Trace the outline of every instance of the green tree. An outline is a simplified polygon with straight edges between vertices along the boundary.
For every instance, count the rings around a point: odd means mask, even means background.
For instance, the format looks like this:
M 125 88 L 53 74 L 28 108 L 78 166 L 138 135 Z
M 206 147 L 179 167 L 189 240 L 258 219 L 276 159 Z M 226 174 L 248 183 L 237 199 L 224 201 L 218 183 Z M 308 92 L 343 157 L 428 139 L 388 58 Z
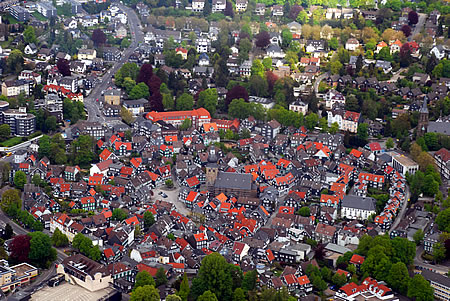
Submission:
M 1 208 L 7 215 L 11 208 L 15 208 L 17 210 L 21 208 L 22 206 L 22 201 L 19 194 L 19 190 L 15 189 L 10 189 L 8 190 L 2 194 Z
M 305 118 L 306 127 L 310 130 L 314 129 L 314 127 L 316 127 L 319 120 L 319 118 L 317 114 L 315 113 L 309 113 Z
M 263 77 L 264 77 L 265 68 L 263 64 L 262 64 L 260 60 L 256 59 L 255 59 L 252 64 L 251 71 L 251 75 L 256 75 L 262 78 Z
M 422 275 L 416 274 L 411 280 L 408 287 L 407 294 L 408 297 L 418 301 L 430 301 L 434 300 L 433 293 L 433 289 L 430 285 L 430 284 Z
M 184 273 L 183 276 L 183 278 L 180 285 L 180 289 L 178 290 L 177 295 L 180 296 L 183 301 L 187 301 L 190 292 L 189 283 L 186 273 Z
M 329 132 L 332 134 L 336 134 L 339 130 L 339 124 L 336 122 L 334 122 L 329 129 Z
M 199 108 L 203 107 L 212 115 L 210 116 L 214 116 L 216 112 L 218 101 L 218 94 L 215 88 L 210 89 L 212 88 L 201 91 L 199 94 L 199 97 L 197 103 L 197 107 Z
M 181 297 L 180 297 L 176 295 L 168 295 L 165 300 L 166 301 L 182 301 Z
M 143 270 L 143 271 L 138 272 L 135 279 L 135 284 L 133 290 L 134 292 L 137 288 L 141 287 L 148 286 L 155 286 L 155 282 L 153 278 L 147 271 Z
M 340 61 L 336 60 L 329 63 L 329 67 L 332 74 L 339 74 L 341 70 L 343 67 L 342 63 Z
M 301 208 L 300 208 L 297 213 L 298 214 L 304 217 L 310 217 L 310 208 L 306 206 L 305 206 Z
M 35 32 L 34 27 L 30 26 L 26 26 L 28 27 L 23 31 L 22 35 L 23 33 L 24 40 L 27 44 L 36 43 L 36 36 Z
M 112 219 L 117 221 L 121 221 L 125 220 L 128 216 L 128 213 L 123 209 L 119 208 L 115 208 L 112 213 Z
M 29 259 L 35 264 L 40 267 L 48 268 L 53 261 L 56 260 L 57 255 L 56 250 L 52 247 L 51 240 L 49 236 L 41 232 L 32 232 L 27 235 L 31 236 L 30 245 Z
M 10 72 L 15 74 L 19 74 L 22 71 L 24 66 L 24 62 L 23 53 L 18 49 L 13 49 L 9 55 L 6 61 L 6 65 L 9 73 Z
M 387 280 L 387 282 L 391 288 L 401 293 L 402 294 L 406 294 L 408 288 L 408 284 L 410 279 L 407 267 L 406 266 L 403 262 L 398 262 L 394 264 L 393 264 L 390 270 Z
M 136 80 L 139 73 L 140 68 L 134 63 L 125 63 L 116 73 L 114 76 L 115 84 L 121 87 L 123 87 L 124 79 L 128 77 L 132 80 Z
M 88 166 L 90 165 L 94 158 L 93 147 L 93 141 L 91 136 L 85 135 L 81 135 L 74 141 L 73 141 L 71 146 L 72 150 L 72 160 L 75 165 Z
M 257 278 L 257 274 L 256 270 L 251 270 L 247 272 L 244 275 L 242 283 L 242 288 L 247 291 L 250 291 L 255 289 L 256 288 Z
M 192 125 L 192 123 L 191 119 L 187 118 L 182 122 L 182 124 L 180 126 L 180 130 L 184 131 L 185 130 L 189 129 Z
M 52 244 L 56 247 L 63 247 L 68 246 L 69 242 L 69 241 L 66 235 L 61 232 L 58 228 L 56 228 L 52 236 L 51 241 L 52 239 Z
M 147 229 L 152 225 L 155 223 L 155 219 L 153 213 L 149 211 L 146 211 L 143 216 L 145 229 Z
M 173 97 L 171 93 L 164 93 L 162 102 L 163 102 L 164 109 L 169 110 L 173 110 L 175 105 Z
M 27 182 L 27 178 L 26 174 L 22 171 L 19 170 L 18 172 L 17 170 L 14 176 L 14 183 L 17 188 L 21 190 L 23 190 L 24 186 Z
M 199 301 L 218 301 L 218 299 L 214 293 L 209 290 L 207 290 L 196 300 Z
M 424 238 L 424 234 L 422 229 L 418 229 L 414 234 L 413 236 L 414 242 L 417 244 L 415 245 L 420 245 Z
M 433 259 L 436 263 L 440 263 L 446 256 L 446 249 L 444 245 L 442 243 L 438 242 L 433 245 L 432 255 L 433 253 Z
M 347 281 L 347 278 L 345 274 L 344 273 L 340 274 L 339 273 L 335 273 L 332 278 L 332 282 L 339 288 L 343 286 Z
M 394 143 L 392 138 L 389 137 L 386 141 L 385 146 L 386 144 L 386 147 L 388 150 L 393 148 L 394 147 Z
M 337 50 L 339 46 L 339 43 L 337 38 L 336 37 L 333 37 L 329 40 L 328 44 L 330 48 L 330 49 L 335 50 Z
M 272 68 L 272 58 L 268 57 L 265 57 L 262 62 L 262 63 L 266 70 L 271 70 Z
M 363 141 L 367 141 L 369 135 L 368 134 L 368 124 L 366 123 L 362 123 L 358 125 L 357 134 L 360 140 L 361 139 Z
M 287 48 L 288 48 L 293 38 L 293 36 L 289 28 L 286 28 L 282 30 L 281 36 L 282 40 L 282 44 L 281 46 L 286 49 Z
M 140 286 L 135 289 L 131 294 L 130 301 L 160 301 L 160 297 L 158 289 L 157 289 L 152 285 L 147 285 L 143 286 Z
M 448 208 L 438 213 L 435 221 L 441 231 L 450 232 L 450 208 Z
M 233 285 L 233 280 L 232 275 L 230 272 L 230 264 L 227 263 L 224 257 L 217 253 L 212 253 L 203 258 L 197 277 L 193 281 L 191 291 L 196 298 L 197 296 L 199 301 L 200 300 L 199 296 L 209 290 L 216 295 L 218 299 L 224 300 L 228 300 L 232 299 Z
M 159 286 L 167 283 L 168 281 L 166 274 L 166 273 L 165 269 L 161 267 L 161 268 L 158 269 L 156 273 L 156 286 L 159 287 Z
M 181 111 L 192 110 L 194 102 L 192 95 L 185 93 L 184 93 L 176 99 L 176 110 Z
M 138 99 L 142 98 L 146 99 L 149 97 L 150 93 L 148 87 L 145 83 L 141 82 L 133 87 L 129 93 L 129 97 L 132 99 Z
M 236 288 L 233 294 L 233 301 L 246 301 L 246 299 L 244 291 L 242 288 Z
M 8 138 L 9 137 L 11 133 L 10 126 L 7 124 L 3 124 L 1 125 L 0 126 L 0 139 L 4 140 Z

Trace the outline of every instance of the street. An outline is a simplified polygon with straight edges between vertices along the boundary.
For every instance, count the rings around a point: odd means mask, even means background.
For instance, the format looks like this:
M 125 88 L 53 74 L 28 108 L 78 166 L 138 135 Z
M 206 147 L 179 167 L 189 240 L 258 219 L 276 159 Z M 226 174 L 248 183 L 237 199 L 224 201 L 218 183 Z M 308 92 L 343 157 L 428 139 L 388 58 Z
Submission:
M 419 13 L 419 18 L 418 22 L 415 27 L 414 27 L 412 32 L 408 39 L 408 41 L 411 41 L 413 38 L 415 36 L 421 32 L 425 23 L 427 15 L 423 13 Z
M 433 271 L 442 274 L 446 274 L 450 271 L 450 267 L 441 265 L 434 265 L 425 263 L 421 257 L 421 253 L 422 254 L 424 250 L 422 246 L 418 246 L 416 249 L 416 255 L 414 259 L 414 264 L 415 266 L 419 266 Z
M 144 35 L 141 29 L 141 24 L 137 15 L 134 10 L 121 4 L 117 3 L 120 9 L 127 13 L 128 18 L 128 22 L 132 37 L 132 41 L 129 47 L 123 51 L 121 59 L 115 63 L 109 71 L 105 73 L 101 79 L 101 82 L 94 87 L 89 95 L 83 100 L 88 113 L 88 121 L 96 121 L 105 124 L 120 123 L 120 119 L 105 117 L 102 113 L 100 109 L 101 93 L 109 88 L 112 82 L 112 76 L 127 62 L 130 55 L 136 48 L 139 44 L 140 41 L 143 41 Z
M 410 193 L 408 185 L 407 188 L 404 202 L 403 202 L 401 210 L 399 214 L 391 227 L 389 231 L 389 235 L 397 227 L 400 222 L 404 217 L 404 215 L 408 206 L 408 201 L 410 198 Z

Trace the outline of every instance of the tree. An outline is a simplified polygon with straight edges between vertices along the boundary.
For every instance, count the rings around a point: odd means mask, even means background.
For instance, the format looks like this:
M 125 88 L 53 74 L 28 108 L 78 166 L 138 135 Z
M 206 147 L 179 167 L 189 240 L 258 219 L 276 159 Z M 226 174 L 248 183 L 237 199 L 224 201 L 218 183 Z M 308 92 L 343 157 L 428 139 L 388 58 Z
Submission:
M 10 252 L 10 259 L 15 262 L 20 263 L 25 262 L 29 262 L 29 257 L 28 257 L 30 250 L 30 243 L 31 237 L 28 235 L 17 235 L 19 236 L 15 236 L 9 246 Z
M 242 288 L 236 288 L 233 294 L 233 301 L 246 301 L 246 299 L 244 291 Z
M 168 281 L 166 274 L 166 273 L 165 269 L 161 267 L 161 268 L 158 269 L 156 273 L 156 286 L 159 287 L 159 286 L 167 283 Z
M 243 87 L 239 85 L 237 85 L 227 92 L 226 99 L 225 104 L 226 102 L 226 108 L 228 108 L 228 107 L 234 99 L 244 99 L 247 103 L 249 98 L 247 90 Z
M 94 158 L 93 147 L 93 140 L 91 136 L 87 135 L 81 135 L 74 141 L 73 141 L 71 146 L 72 150 L 72 160 L 75 165 L 88 166 L 92 162 Z
M 180 297 L 177 295 L 168 295 L 165 300 L 166 301 L 182 301 L 181 297 Z
M 125 78 L 129 77 L 132 80 L 136 81 L 137 78 L 140 71 L 139 67 L 134 63 L 126 63 L 122 65 L 122 66 L 116 73 L 114 77 L 115 83 L 118 86 L 122 87 Z M 150 87 L 149 82 L 145 84 Z
M 51 240 L 49 236 L 43 233 L 38 231 L 39 232 L 33 232 L 28 234 L 31 238 L 30 242 L 30 246 L 29 259 L 35 264 L 40 267 L 48 268 L 53 261 L 56 260 L 57 255 L 56 251 L 52 246 Z
M 270 57 L 265 57 L 262 62 L 262 63 L 266 70 L 268 70 L 272 69 L 272 58 Z
M 19 190 L 15 189 L 10 189 L 3 193 L 1 203 L 1 208 L 5 213 L 9 212 L 11 208 L 15 208 L 17 210 L 21 208 L 22 206 L 22 201 L 20 198 L 19 194 Z
M 251 71 L 251 75 L 256 75 L 262 77 L 264 76 L 265 67 L 264 66 L 259 59 L 255 59 L 252 64 Z
M 146 286 L 141 286 L 134 290 L 131 294 L 130 301 L 160 301 L 160 297 L 158 289 L 157 289 L 152 285 L 144 285 Z
M 105 44 L 107 40 L 107 37 L 104 32 L 100 29 L 94 29 L 94 30 L 92 34 L 91 38 L 95 45 L 98 46 Z
M 214 116 L 216 112 L 218 100 L 218 95 L 217 91 L 214 87 L 213 89 L 207 89 L 200 92 L 198 97 L 197 106 L 198 108 L 202 107 L 206 109 L 211 115 L 212 116 Z
M 70 65 L 69 66 L 69 61 L 65 59 L 58 59 L 57 64 L 57 68 L 60 73 L 64 76 L 71 76 Z
M 329 63 L 329 67 L 332 74 L 339 74 L 341 70 L 343 67 L 342 63 L 340 61 L 336 60 Z
M 258 47 L 263 48 L 267 47 L 270 43 L 270 36 L 268 32 L 266 31 L 262 31 L 255 36 L 256 40 L 255 45 Z
M 9 73 L 10 72 L 15 74 L 19 74 L 22 71 L 24 66 L 24 62 L 23 53 L 18 49 L 13 49 L 9 55 L 6 61 L 6 65 Z
M 414 234 L 413 236 L 414 242 L 417 244 L 415 245 L 420 245 L 424 238 L 424 234 L 422 229 L 418 229 Z
M 203 259 L 197 276 L 192 283 L 192 294 L 200 300 L 202 294 L 209 290 L 212 293 L 219 299 L 224 300 L 228 300 L 232 299 L 233 282 L 232 275 L 230 272 L 230 265 L 226 261 L 224 257 L 217 253 L 211 253 Z
M 285 48 L 289 47 L 290 44 L 293 38 L 293 36 L 289 28 L 284 28 L 286 29 L 283 29 L 281 34 L 282 40 L 282 47 Z
M 337 38 L 335 37 L 333 37 L 329 40 L 328 45 L 332 50 L 337 50 L 339 46 L 339 43 Z
M 181 111 L 192 110 L 194 102 L 192 95 L 185 93 L 184 93 L 176 99 L 176 110 Z
M 0 126 L 0 139 L 4 140 L 8 138 L 9 137 L 11 133 L 10 126 L 7 124 L 3 124 L 1 125 Z
M 430 301 L 434 300 L 433 293 L 433 289 L 430 285 L 430 284 L 422 275 L 418 274 L 416 274 L 411 280 L 408 287 L 407 294 L 408 297 L 414 299 L 412 300 L 425 301 Z
M 358 125 L 357 134 L 360 140 L 361 139 L 363 141 L 367 141 L 368 137 L 368 124 L 366 123 L 362 123 Z
M 22 33 L 25 43 L 29 44 L 37 42 L 34 27 L 30 26 L 26 26 L 28 27 Z
M 388 150 L 393 148 L 394 147 L 394 143 L 392 138 L 389 137 L 386 141 L 385 145 Z
M 173 97 L 171 93 L 166 93 L 162 94 L 162 98 L 163 96 L 162 102 L 164 109 L 169 110 L 173 110 L 174 108 L 175 103 Z
M 404 24 L 401 28 L 401 30 L 405 36 L 405 37 L 409 37 L 411 34 L 411 27 L 405 24 L 405 26 Z
M 132 88 L 129 94 L 129 97 L 132 99 L 148 98 L 150 94 L 148 87 L 145 83 L 141 82 L 142 83 L 139 83 L 133 87 Z
M 180 130 L 183 130 L 181 131 L 189 129 L 192 125 L 192 123 L 191 119 L 187 118 L 182 122 L 182 124 L 180 126 Z
M 414 25 L 418 23 L 419 17 L 417 13 L 418 12 L 412 11 L 410 11 L 408 15 L 408 20 L 410 25 Z
M 306 127 L 310 130 L 314 129 L 315 125 L 316 127 L 319 120 L 319 119 L 318 115 L 315 113 L 309 113 L 305 118 L 305 123 Z
M 23 190 L 25 184 L 27 183 L 27 179 L 26 175 L 23 171 L 19 170 L 18 172 L 17 170 L 14 176 L 14 184 L 18 189 Z
M 334 122 L 329 129 L 329 132 L 334 135 L 335 134 L 339 131 L 339 124 L 336 122 Z
M 436 263 L 440 263 L 442 260 L 446 258 L 446 249 L 445 247 L 442 243 L 438 242 L 433 245 L 432 255 L 433 253 L 433 259 Z
M 189 293 L 190 291 L 188 279 L 186 273 L 184 273 L 183 276 L 183 278 L 180 285 L 180 289 L 178 290 L 177 295 L 181 297 L 182 301 L 187 301 L 188 299 Z
M 207 290 L 196 300 L 199 301 L 218 301 L 218 300 L 215 294 L 209 290 Z
M 8 240 L 13 237 L 14 234 L 13 229 L 9 223 L 7 223 L 5 227 L 5 233 L 2 238 L 5 240 Z
M 142 65 L 139 71 L 139 73 L 136 79 L 136 83 L 145 83 L 147 86 L 147 84 L 152 76 L 153 74 L 153 68 L 151 64 L 147 63 L 146 63 Z
M 340 273 L 335 273 L 332 278 L 332 282 L 339 288 L 343 286 L 347 281 L 347 278 L 345 274 L 344 273 L 338 274 Z
M 123 209 L 119 208 L 115 208 L 112 213 L 112 219 L 113 219 L 117 221 L 121 221 L 125 220 L 128 216 L 128 213 Z
M 61 232 L 58 228 L 56 228 L 52 236 L 51 241 L 52 239 L 52 244 L 56 247 L 64 247 L 68 245 L 69 243 L 69 241 L 66 235 Z
M 301 208 L 300 208 L 297 213 L 302 216 L 305 217 L 310 217 L 310 208 L 306 206 L 305 206 Z
M 132 124 L 134 122 L 135 118 L 131 112 L 126 108 L 122 106 L 121 109 L 121 117 L 124 122 L 128 124 Z
M 393 264 L 391 268 L 387 279 L 387 283 L 395 290 L 401 293 L 401 294 L 405 294 L 407 291 L 409 280 L 410 280 L 408 270 L 406 265 L 402 262 L 398 262 L 394 264 Z
M 441 231 L 450 232 L 450 208 L 448 208 L 438 213 L 435 221 Z M 2 198 L 2 202 L 3 204 L 3 200 Z
M 242 288 L 247 291 L 251 291 L 255 289 L 256 288 L 257 278 L 257 274 L 256 270 L 251 270 L 247 272 L 244 275 L 242 283 Z
M 134 292 L 137 288 L 141 287 L 146 286 L 155 286 L 155 282 L 153 278 L 150 274 L 150 273 L 145 270 L 142 270 L 136 274 L 135 284 L 133 290 Z
M 268 92 L 268 85 L 266 80 L 262 77 L 258 75 L 252 75 L 249 80 L 249 90 L 251 94 L 256 96 L 263 97 L 267 96 Z M 276 94 L 275 99 L 278 98 Z M 283 93 L 283 97 L 285 97 L 284 95 Z

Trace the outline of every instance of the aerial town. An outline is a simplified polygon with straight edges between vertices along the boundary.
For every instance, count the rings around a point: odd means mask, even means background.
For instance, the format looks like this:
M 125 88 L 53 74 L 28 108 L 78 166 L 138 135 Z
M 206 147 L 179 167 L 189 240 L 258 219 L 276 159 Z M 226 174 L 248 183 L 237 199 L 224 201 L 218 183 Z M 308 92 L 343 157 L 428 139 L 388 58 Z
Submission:
M 236 301 L 355 300 L 416 301 L 450 300 L 450 2 L 443 0 L 112 0 L 2 0 L 0 10 L 0 300 L 26 300 Z

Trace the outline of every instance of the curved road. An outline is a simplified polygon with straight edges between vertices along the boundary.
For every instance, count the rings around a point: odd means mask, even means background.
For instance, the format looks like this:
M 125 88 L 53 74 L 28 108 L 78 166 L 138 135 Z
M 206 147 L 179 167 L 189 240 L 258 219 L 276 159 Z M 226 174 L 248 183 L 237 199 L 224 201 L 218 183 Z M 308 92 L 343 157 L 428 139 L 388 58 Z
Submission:
M 321 81 L 325 78 L 329 76 L 329 73 L 327 72 L 322 74 L 317 77 L 313 87 L 314 93 L 317 95 L 319 92 L 319 85 Z
M 105 91 L 111 85 L 113 76 L 123 64 L 127 62 L 130 55 L 144 38 L 144 35 L 141 29 L 141 24 L 139 18 L 134 10 L 119 3 L 117 3 L 120 9 L 124 11 L 127 15 L 128 19 L 129 28 L 131 32 L 132 41 L 129 47 L 123 51 L 121 59 L 119 61 L 115 62 L 111 69 L 105 73 L 101 79 L 101 82 L 94 87 L 89 95 L 84 99 L 84 103 L 88 112 L 88 121 L 96 121 L 103 124 L 109 121 L 117 121 L 117 118 L 108 118 L 103 115 L 100 109 L 100 103 L 95 100 L 100 99 L 102 91 Z

